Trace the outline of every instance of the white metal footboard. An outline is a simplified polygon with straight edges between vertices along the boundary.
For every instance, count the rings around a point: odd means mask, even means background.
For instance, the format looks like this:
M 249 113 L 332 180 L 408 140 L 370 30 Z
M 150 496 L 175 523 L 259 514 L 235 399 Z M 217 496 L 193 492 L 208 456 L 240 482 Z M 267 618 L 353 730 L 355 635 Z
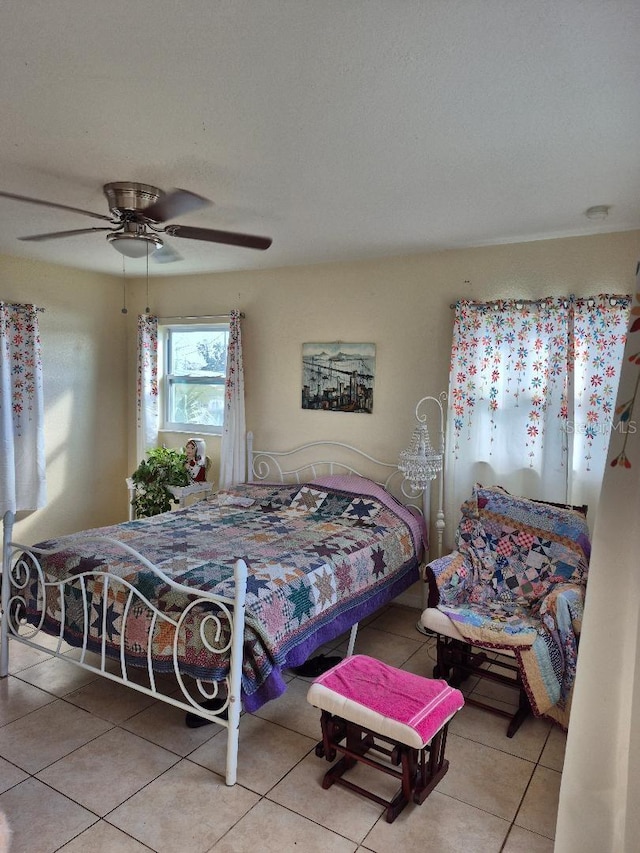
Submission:
M 75 664 L 80 667 L 181 709 L 193 712 L 228 729 L 228 738 L 225 782 L 228 786 L 236 783 L 239 724 L 241 705 L 241 683 L 247 568 L 242 558 L 236 561 L 234 573 L 236 595 L 233 599 L 194 589 L 175 582 L 127 544 L 105 536 L 83 537 L 82 542 L 115 545 L 136 559 L 145 568 L 176 591 L 188 597 L 188 603 L 179 615 L 163 613 L 127 580 L 98 569 L 79 572 L 63 580 L 47 577 L 40 562 L 41 556 L 69 550 L 69 546 L 49 551 L 11 542 L 14 518 L 12 512 L 4 515 L 4 533 L 0 638 L 0 678 L 8 674 L 8 644 L 9 638 Z M 206 682 L 200 679 L 192 679 L 199 697 L 192 697 L 180 670 L 178 655 L 180 633 L 194 608 L 216 606 L 199 619 L 200 640 L 211 653 L 230 655 L 230 672 L 223 682 Z M 125 598 L 118 661 L 106 654 L 107 608 L 103 607 L 98 662 L 89 646 L 89 622 L 92 588 L 99 584 L 102 591 L 102 601 L 106 601 L 109 590 L 122 590 Z M 151 612 L 145 650 L 148 686 L 131 679 L 141 668 L 128 665 L 125 652 L 127 616 L 136 605 L 143 605 Z M 152 639 L 159 622 L 171 626 L 173 641 L 173 671 L 183 696 L 177 698 L 163 693 L 153 670 Z M 83 634 L 78 660 L 65 655 L 65 588 L 72 584 L 80 594 Z M 53 602 L 59 612 L 60 628 L 54 648 L 42 644 L 43 626 L 47 609 Z M 26 592 L 35 584 L 39 613 L 39 624 L 33 625 L 25 620 Z M 215 710 L 205 708 L 197 701 L 217 698 L 222 684 L 227 689 L 224 703 Z

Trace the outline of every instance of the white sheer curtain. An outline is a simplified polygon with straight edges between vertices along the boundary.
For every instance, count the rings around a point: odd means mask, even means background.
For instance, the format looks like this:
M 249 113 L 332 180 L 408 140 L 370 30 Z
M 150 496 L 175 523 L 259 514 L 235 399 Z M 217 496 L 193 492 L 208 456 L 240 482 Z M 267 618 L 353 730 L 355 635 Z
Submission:
M 629 300 L 624 296 L 601 295 L 593 298 L 545 299 L 533 302 L 512 300 L 492 303 L 459 302 L 456 306 L 449 389 L 447 443 L 450 452 L 446 472 L 446 514 L 455 530 L 460 506 L 476 481 L 486 485 L 498 484 L 518 495 L 575 504 L 588 503 L 590 519 L 594 517 L 603 473 L 628 318 Z
M 640 569 L 640 526 L 638 522 L 640 498 L 640 274 L 638 278 L 615 410 L 616 428 L 611 433 L 600 504 L 593 534 L 593 545 L 572 708 L 560 792 L 555 850 L 559 853 L 624 853 L 639 850 L 640 828 L 639 794 L 640 788 Z
M 224 419 L 221 448 L 219 486 L 223 488 L 246 480 L 245 415 L 244 380 L 240 320 L 241 316 L 239 311 L 233 309 L 230 314 L 230 327 L 226 374 Z
M 0 301 L 0 516 L 8 512 L 39 509 L 46 504 L 46 469 L 45 464 L 42 366 L 37 310 L 33 305 L 6 304 Z
M 137 422 L 136 445 L 137 461 L 144 459 L 147 451 L 156 447 L 158 442 L 159 422 L 158 393 L 158 321 L 156 316 L 148 314 L 138 315 L 137 328 Z

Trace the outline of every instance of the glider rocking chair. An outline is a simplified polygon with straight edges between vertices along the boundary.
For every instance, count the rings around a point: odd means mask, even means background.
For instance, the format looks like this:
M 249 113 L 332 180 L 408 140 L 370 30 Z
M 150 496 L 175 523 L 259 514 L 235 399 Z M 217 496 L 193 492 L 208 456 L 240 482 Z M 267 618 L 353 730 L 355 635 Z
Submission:
M 589 533 L 586 521 L 586 507 L 575 508 L 512 496 L 500 487 L 484 488 L 477 484 L 470 499 L 463 504 L 453 552 L 430 563 L 426 568 L 428 600 L 420 622 L 437 636 L 437 661 L 432 677 L 445 679 L 453 686 L 460 686 L 470 675 L 514 688 L 518 695 L 516 712 L 487 703 L 474 688 L 464 701 L 510 718 L 506 736 L 512 737 L 529 713 L 550 719 L 566 728 L 568 723 L 590 555 Z

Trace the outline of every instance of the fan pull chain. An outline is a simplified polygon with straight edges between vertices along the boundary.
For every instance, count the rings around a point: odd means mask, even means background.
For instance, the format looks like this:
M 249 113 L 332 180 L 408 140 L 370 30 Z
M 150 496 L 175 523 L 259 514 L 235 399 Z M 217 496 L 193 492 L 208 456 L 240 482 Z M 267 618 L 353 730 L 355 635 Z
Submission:
M 146 249 L 146 287 L 147 305 L 145 309 L 145 314 L 150 314 L 149 299 L 149 245 L 147 242 Z
M 125 263 L 124 254 L 122 257 L 123 282 L 123 306 L 121 310 L 122 314 L 126 315 L 128 312 L 126 305 L 126 286 Z

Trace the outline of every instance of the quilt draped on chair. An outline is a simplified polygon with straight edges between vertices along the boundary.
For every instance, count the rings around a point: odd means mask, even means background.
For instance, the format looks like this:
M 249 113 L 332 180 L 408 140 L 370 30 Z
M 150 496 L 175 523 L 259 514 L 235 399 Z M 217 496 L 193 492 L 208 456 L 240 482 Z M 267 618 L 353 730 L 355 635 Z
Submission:
M 0 513 L 39 509 L 46 504 L 46 487 L 41 349 L 37 313 L 37 309 L 32 305 L 9 304 L 0 302 Z
M 239 310 L 231 310 L 230 315 L 230 325 L 226 372 L 224 419 L 221 446 L 219 486 L 223 489 L 246 480 L 245 418 L 244 377 L 240 322 L 241 316 Z
M 564 726 L 568 726 L 591 549 L 586 518 L 579 512 L 512 496 L 499 487 L 485 488 L 477 486 L 462 507 L 462 517 L 456 533 L 456 550 L 431 564 L 440 596 L 439 609 L 454 623 L 457 630 L 467 641 L 478 646 L 513 650 L 534 714 L 549 717 Z
M 159 425 L 158 392 L 158 321 L 156 316 L 146 314 L 138 315 L 137 328 L 137 418 L 136 451 L 138 460 L 142 460 L 148 451 L 157 446 Z

